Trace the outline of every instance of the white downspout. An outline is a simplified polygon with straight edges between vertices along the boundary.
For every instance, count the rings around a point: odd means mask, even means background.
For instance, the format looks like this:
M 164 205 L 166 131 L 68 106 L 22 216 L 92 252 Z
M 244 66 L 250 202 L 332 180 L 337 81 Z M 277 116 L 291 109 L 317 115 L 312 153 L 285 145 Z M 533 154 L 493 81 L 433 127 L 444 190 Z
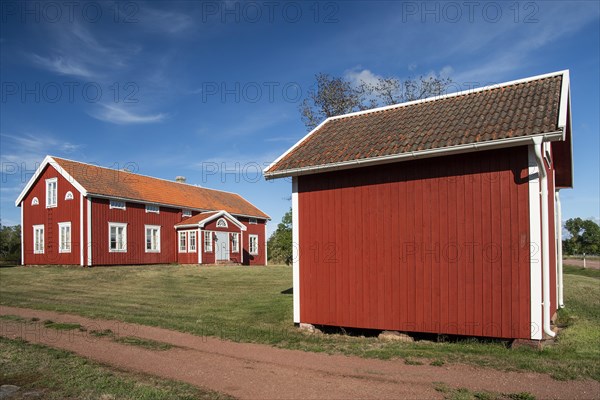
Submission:
M 551 330 L 550 321 L 551 317 L 550 312 L 550 277 L 549 264 L 550 260 L 549 245 L 548 210 L 548 188 L 547 175 L 542 153 L 542 147 L 543 139 L 540 137 L 533 138 L 536 160 L 540 177 L 541 192 L 540 193 L 541 200 L 542 222 L 542 278 L 543 302 L 543 329 L 544 333 L 551 337 L 555 337 L 555 333 Z
M 557 231 L 557 269 L 558 297 L 558 304 L 560 308 L 564 308 L 563 291 L 563 265 L 562 242 L 562 218 L 561 205 L 559 193 L 559 190 L 556 190 L 555 196 L 556 202 L 556 213 L 557 219 L 556 223 Z

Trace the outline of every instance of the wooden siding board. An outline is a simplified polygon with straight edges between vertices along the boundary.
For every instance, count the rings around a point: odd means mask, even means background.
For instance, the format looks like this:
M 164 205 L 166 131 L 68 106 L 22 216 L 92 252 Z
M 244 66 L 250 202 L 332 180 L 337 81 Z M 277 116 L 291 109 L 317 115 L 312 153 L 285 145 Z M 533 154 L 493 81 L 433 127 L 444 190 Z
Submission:
M 522 174 L 527 165 L 526 148 L 497 151 L 396 164 L 301 177 L 300 181 L 311 181 L 312 185 L 300 185 L 300 207 L 307 211 L 300 213 L 300 243 L 336 241 L 342 256 L 334 269 L 322 260 L 304 256 L 301 260 L 302 322 L 369 328 L 506 337 L 529 337 L 529 328 L 524 328 L 520 318 L 529 314 L 529 303 L 522 301 L 528 290 L 528 263 L 520 258 L 528 228 L 527 181 Z M 515 170 L 524 179 L 515 179 Z

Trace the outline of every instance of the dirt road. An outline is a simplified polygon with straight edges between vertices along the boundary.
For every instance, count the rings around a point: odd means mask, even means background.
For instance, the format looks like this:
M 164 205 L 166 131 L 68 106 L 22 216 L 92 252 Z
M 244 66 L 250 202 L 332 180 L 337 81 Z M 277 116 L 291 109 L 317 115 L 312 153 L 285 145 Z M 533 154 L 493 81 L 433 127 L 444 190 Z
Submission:
M 79 316 L 43 311 L 0 306 L 0 315 L 16 315 L 27 319 L 36 318 L 58 322 L 81 324 L 88 332 L 47 329 L 40 323 L 0 320 L 0 335 L 9 338 L 19 338 L 71 351 L 80 355 L 123 369 L 146 373 L 220 391 L 242 399 L 337 399 L 362 398 L 366 399 L 441 398 L 442 394 L 434 390 L 435 382 L 442 382 L 452 387 L 508 393 L 529 392 L 540 398 L 584 399 L 600 397 L 600 383 L 593 381 L 557 381 L 544 374 L 508 372 L 458 365 L 437 367 L 426 365 L 405 365 L 403 361 L 387 361 L 278 349 L 263 345 L 230 342 L 158 328 L 112 321 L 90 319 Z M 156 351 L 114 342 L 109 338 L 91 336 L 88 331 L 110 329 L 118 336 L 132 336 L 169 343 L 177 347 L 164 351 Z

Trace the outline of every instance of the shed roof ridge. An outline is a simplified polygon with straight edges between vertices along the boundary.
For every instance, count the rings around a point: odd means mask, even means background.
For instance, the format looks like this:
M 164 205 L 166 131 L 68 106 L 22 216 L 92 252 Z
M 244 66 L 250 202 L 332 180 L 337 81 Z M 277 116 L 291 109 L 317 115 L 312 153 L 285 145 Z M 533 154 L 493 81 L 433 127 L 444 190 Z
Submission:
M 456 97 L 462 97 L 470 95 L 477 94 L 484 92 L 497 90 L 511 86 L 515 86 L 527 83 L 533 81 L 537 81 L 547 79 L 558 76 L 563 76 L 569 70 L 561 70 L 555 72 L 519 79 L 481 87 L 468 89 L 456 92 L 448 93 L 441 95 L 436 95 L 424 98 L 368 109 L 334 116 L 327 118 L 324 122 L 344 119 L 348 118 L 359 117 L 363 115 L 372 114 L 380 112 L 392 111 L 400 108 L 438 101 Z

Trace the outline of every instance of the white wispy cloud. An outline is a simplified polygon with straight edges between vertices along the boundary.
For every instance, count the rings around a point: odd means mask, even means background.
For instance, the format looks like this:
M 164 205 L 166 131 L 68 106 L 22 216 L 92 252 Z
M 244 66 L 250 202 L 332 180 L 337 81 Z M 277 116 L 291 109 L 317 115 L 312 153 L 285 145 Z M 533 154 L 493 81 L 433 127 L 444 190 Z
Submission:
M 115 103 L 116 104 L 102 104 L 97 108 L 89 112 L 89 115 L 97 119 L 102 121 L 120 125 L 157 123 L 163 121 L 168 115 L 164 113 L 144 113 L 130 109 L 123 105 Z
M 141 50 L 140 46 L 106 38 L 102 41 L 98 39 L 90 29 L 77 21 L 67 24 L 50 24 L 44 38 L 46 45 L 36 51 L 25 53 L 29 60 L 36 66 L 56 74 L 96 80 L 114 79 L 116 73 L 128 66 L 131 59 Z
M 87 67 L 76 60 L 71 59 L 60 56 L 45 57 L 37 54 L 31 54 L 30 57 L 36 65 L 61 75 L 74 76 L 89 79 L 97 75 Z

